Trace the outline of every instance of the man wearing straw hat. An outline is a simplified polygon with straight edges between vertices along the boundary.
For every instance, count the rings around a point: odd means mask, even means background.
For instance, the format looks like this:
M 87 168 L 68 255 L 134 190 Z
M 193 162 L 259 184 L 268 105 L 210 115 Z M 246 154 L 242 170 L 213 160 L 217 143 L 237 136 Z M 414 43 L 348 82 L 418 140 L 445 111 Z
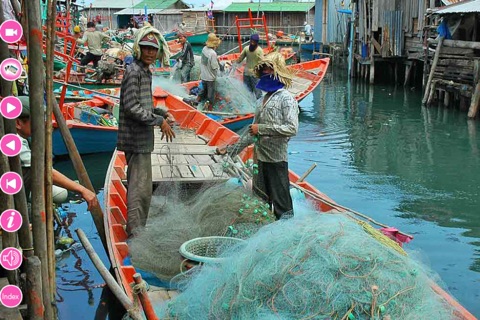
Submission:
M 298 103 L 290 92 L 285 89 L 292 85 L 293 73 L 287 68 L 284 58 L 280 53 L 274 52 L 261 59 L 254 69 L 254 73 L 259 79 L 256 88 L 266 92 L 265 96 L 257 101 L 254 122 L 249 128 L 249 136 L 242 138 L 238 145 L 234 146 L 237 151 L 241 151 L 245 147 L 255 141 L 254 150 L 254 158 L 258 166 L 258 174 L 253 177 L 253 190 L 268 203 L 272 205 L 275 216 L 278 220 L 285 214 L 289 215 L 293 214 L 293 204 L 289 189 L 290 184 L 288 174 L 287 149 L 290 138 L 296 135 L 298 130 L 298 116 L 299 112 Z M 227 150 L 223 148 L 216 151 L 220 154 L 224 154 Z
M 258 45 L 259 39 L 259 35 L 257 33 L 250 35 L 250 45 L 244 48 L 239 58 L 234 63 L 240 64 L 246 57 L 246 65 L 244 69 L 243 77 L 243 81 L 249 90 L 251 92 L 255 95 L 257 99 L 261 97 L 261 91 L 255 87 L 258 82 L 258 78 L 256 78 L 253 69 L 258 63 L 264 55 L 262 48 Z
M 164 136 L 167 142 L 172 141 L 175 135 L 168 122 L 174 122 L 173 116 L 167 111 L 160 109 L 154 109 L 152 91 L 152 74 L 149 68 L 157 59 L 163 59 L 169 54 L 164 47 L 164 40 L 155 28 L 148 26 L 137 31 L 136 37 L 133 47 L 135 61 L 127 67 L 121 86 L 118 130 L 117 149 L 125 152 L 125 157 L 128 165 L 127 176 L 127 232 L 129 237 L 134 236 L 140 229 L 146 225 L 152 194 L 152 179 L 151 154 L 154 148 L 154 126 L 159 126 L 162 132 L 162 140 Z
M 207 40 L 201 54 L 200 75 L 200 79 L 202 82 L 203 90 L 199 93 L 198 102 L 207 100 L 211 106 L 215 103 L 215 96 L 216 92 L 215 83 L 217 76 L 218 71 L 220 67 L 217 54 L 215 50 L 219 45 L 222 41 L 213 33 L 209 33 Z

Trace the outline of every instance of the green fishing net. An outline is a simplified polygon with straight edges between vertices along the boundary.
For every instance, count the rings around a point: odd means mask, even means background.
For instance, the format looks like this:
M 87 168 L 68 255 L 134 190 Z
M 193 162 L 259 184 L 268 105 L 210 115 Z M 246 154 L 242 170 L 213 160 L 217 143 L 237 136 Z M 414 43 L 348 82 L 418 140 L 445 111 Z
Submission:
M 205 264 L 189 274 L 181 285 L 182 293 L 174 299 L 156 308 L 157 313 L 161 319 L 373 319 L 389 320 L 452 319 L 453 311 L 431 288 L 432 274 L 422 265 L 375 240 L 357 223 L 343 214 L 316 214 L 307 207 L 300 208 L 296 205 L 294 218 L 278 221 L 264 226 L 246 242 L 244 246 L 235 247 L 225 254 L 227 261 L 219 264 Z
M 130 244 L 131 259 L 134 266 L 154 274 L 162 280 L 168 280 L 180 273 L 183 258 L 179 253 L 179 248 L 184 242 L 198 237 L 215 236 L 228 236 L 242 238 L 247 238 L 263 225 L 273 222 L 275 218 L 268 205 L 252 194 L 245 193 L 245 189 L 234 178 L 225 183 L 206 186 L 189 194 L 188 190 L 175 187 L 173 182 L 156 190 L 151 206 L 149 221 L 145 229 L 134 238 Z

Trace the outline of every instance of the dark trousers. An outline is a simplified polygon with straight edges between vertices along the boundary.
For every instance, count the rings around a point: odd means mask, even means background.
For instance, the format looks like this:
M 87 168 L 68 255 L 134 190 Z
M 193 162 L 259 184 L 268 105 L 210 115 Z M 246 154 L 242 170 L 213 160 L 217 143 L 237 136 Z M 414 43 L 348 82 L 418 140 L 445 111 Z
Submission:
M 274 163 L 258 161 L 258 175 L 254 175 L 254 189 L 255 193 L 268 203 L 273 206 L 275 215 L 277 219 L 281 218 L 283 214 L 293 214 L 293 204 L 289 189 L 288 166 L 288 162 L 278 162 Z
M 102 57 L 101 55 L 99 56 L 93 54 L 89 52 L 81 59 L 80 64 L 80 65 L 85 66 L 89 64 L 89 63 L 93 61 L 93 65 L 95 69 L 96 68 L 98 67 L 98 61 L 100 61 Z
M 133 235 L 146 225 L 151 201 L 153 187 L 152 186 L 151 153 L 125 153 L 128 167 L 127 172 L 127 233 L 129 237 Z
M 215 102 L 215 96 L 216 92 L 215 81 L 208 81 L 202 80 L 201 79 L 203 88 L 199 94 L 199 98 L 200 98 L 199 102 L 202 101 L 208 100 L 212 106 Z
M 258 100 L 261 96 L 261 90 L 257 89 L 256 86 L 259 80 L 257 77 L 250 75 L 245 75 L 244 73 L 243 78 L 244 84 L 246 85 L 250 92 L 252 92 Z

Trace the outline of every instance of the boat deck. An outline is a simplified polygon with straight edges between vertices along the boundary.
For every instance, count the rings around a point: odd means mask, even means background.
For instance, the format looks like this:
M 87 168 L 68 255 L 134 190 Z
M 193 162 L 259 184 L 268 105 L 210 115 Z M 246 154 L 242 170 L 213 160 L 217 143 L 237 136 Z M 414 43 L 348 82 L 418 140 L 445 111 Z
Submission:
M 218 182 L 228 180 L 230 177 L 224 171 L 222 166 L 223 162 L 222 157 L 215 154 L 216 147 L 207 145 L 206 139 L 204 139 L 193 131 L 189 130 L 174 128 L 176 137 L 173 141 L 168 143 L 164 140 L 161 140 L 161 131 L 155 128 L 155 141 L 154 150 L 152 154 L 152 180 L 154 184 L 174 181 L 182 183 L 189 183 Z

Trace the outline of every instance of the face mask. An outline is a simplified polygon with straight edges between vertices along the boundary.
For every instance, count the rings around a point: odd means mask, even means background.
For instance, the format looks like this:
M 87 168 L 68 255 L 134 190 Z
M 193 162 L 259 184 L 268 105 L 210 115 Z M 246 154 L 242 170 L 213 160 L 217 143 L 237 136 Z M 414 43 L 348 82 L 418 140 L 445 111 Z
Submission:
M 256 86 L 256 88 L 266 92 L 274 92 L 284 87 L 284 84 L 279 81 L 279 80 L 274 78 L 274 76 L 269 74 L 266 74 L 262 75 L 259 81 Z

